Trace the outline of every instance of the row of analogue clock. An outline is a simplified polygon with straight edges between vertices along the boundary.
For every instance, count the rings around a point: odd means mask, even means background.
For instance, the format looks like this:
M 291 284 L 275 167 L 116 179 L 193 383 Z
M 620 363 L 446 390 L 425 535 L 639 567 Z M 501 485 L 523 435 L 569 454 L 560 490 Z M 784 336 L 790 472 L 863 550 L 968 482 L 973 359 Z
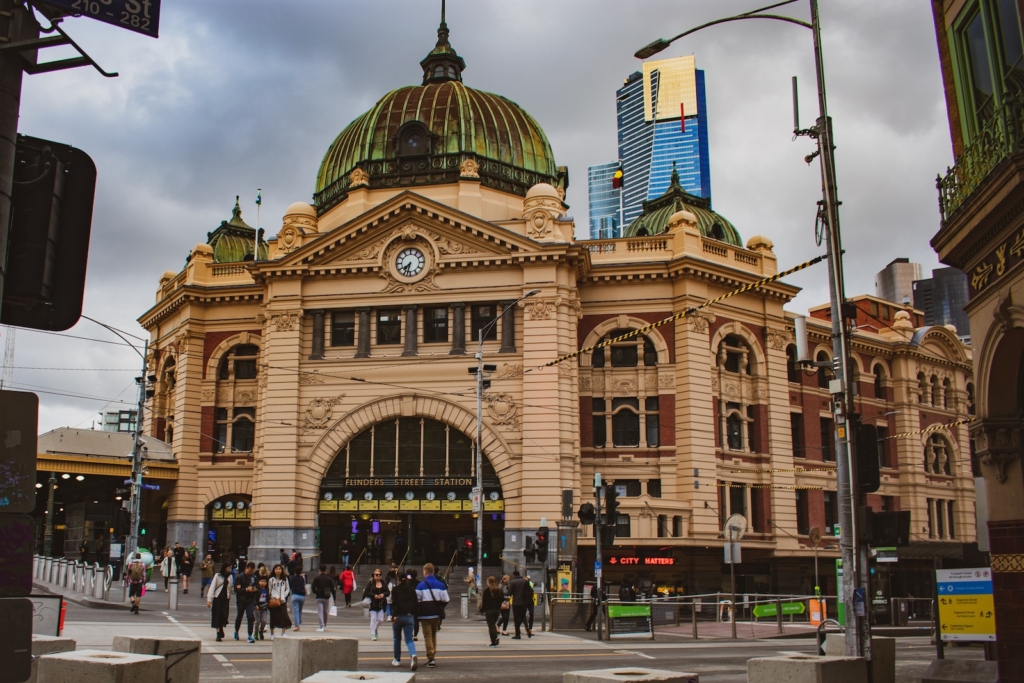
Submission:
M 243 510 L 247 507 L 247 503 L 243 501 L 238 501 L 237 503 L 229 501 L 223 503 L 223 505 L 221 501 L 217 501 L 213 503 L 213 508 L 218 510 L 222 508 L 222 507 L 227 510 L 231 510 L 236 508 L 239 510 Z
M 386 500 L 394 500 L 395 494 L 391 491 L 386 491 L 382 497 Z M 447 500 L 452 501 L 456 500 L 458 496 L 454 491 L 449 491 L 446 496 Z M 348 501 L 353 500 L 353 492 L 347 491 L 342 496 L 344 500 Z M 492 491 L 489 495 L 490 500 L 495 501 L 501 497 L 498 492 Z M 405 500 L 414 500 L 416 496 L 414 492 L 410 491 L 405 493 Z M 432 491 L 428 491 L 425 495 L 426 500 L 435 500 L 436 494 Z M 328 501 L 333 500 L 334 496 L 330 491 L 323 494 L 323 499 Z M 366 492 L 363 497 L 367 501 L 375 499 L 373 492 Z M 472 499 L 472 494 L 466 497 Z

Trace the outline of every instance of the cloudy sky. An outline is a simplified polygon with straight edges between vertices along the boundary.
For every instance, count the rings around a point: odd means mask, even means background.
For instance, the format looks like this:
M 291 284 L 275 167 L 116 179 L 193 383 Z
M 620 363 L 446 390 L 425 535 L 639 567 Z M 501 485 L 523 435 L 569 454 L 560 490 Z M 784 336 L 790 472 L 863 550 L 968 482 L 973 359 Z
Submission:
M 242 196 L 246 221 L 255 224 L 255 188 L 263 188 L 262 226 L 275 235 L 285 206 L 297 200 L 310 201 L 320 160 L 337 133 L 390 89 L 420 82 L 419 61 L 435 44 L 440 2 L 423 0 L 352 1 L 176 0 L 164 3 L 158 40 L 84 18 L 67 19 L 64 27 L 115 79 L 106 79 L 90 68 L 25 77 L 19 132 L 75 145 L 93 156 L 99 172 L 84 313 L 133 334 L 145 335 L 134 320 L 152 304 L 160 274 L 181 268 L 190 249 L 229 215 L 236 194 Z M 926 273 L 938 264 L 927 242 L 939 227 L 934 177 L 952 161 L 930 4 L 884 0 L 832 0 L 822 4 L 822 27 L 830 111 L 834 119 L 848 293 L 874 293 L 873 275 L 898 255 L 922 263 Z M 570 168 L 569 209 L 582 236 L 587 224 L 586 167 L 616 158 L 615 90 L 640 64 L 632 53 L 657 37 L 668 37 L 707 20 L 756 8 L 758 2 L 726 0 L 515 0 L 448 0 L 451 43 L 467 61 L 466 84 L 516 100 L 541 123 L 560 163 Z M 814 243 L 813 224 L 820 184 L 818 166 L 803 163 L 814 143 L 791 136 L 790 76 L 800 77 L 803 125 L 816 117 L 811 32 L 780 22 L 750 21 L 715 27 L 676 44 L 658 58 L 693 53 L 707 80 L 712 182 L 716 210 L 728 217 L 746 238 L 759 233 L 773 240 L 782 268 L 822 252 Z M 83 321 L 68 333 L 88 340 L 17 330 L 12 386 L 41 392 L 40 432 L 66 425 L 89 427 L 102 409 L 126 408 L 134 399 L 133 371 L 139 358 L 129 347 L 94 340 L 118 340 L 93 322 Z M 824 265 L 790 278 L 805 290 L 790 308 L 796 312 L 828 300 Z M 784 10 L 805 19 L 809 8 L 802 0 Z

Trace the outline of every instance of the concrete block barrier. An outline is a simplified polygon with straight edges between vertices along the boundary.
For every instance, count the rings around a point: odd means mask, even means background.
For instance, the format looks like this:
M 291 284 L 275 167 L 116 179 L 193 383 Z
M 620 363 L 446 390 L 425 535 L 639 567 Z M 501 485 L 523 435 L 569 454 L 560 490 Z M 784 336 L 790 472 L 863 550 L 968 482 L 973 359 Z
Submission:
M 296 683 L 321 671 L 334 671 L 350 672 L 358 670 L 358 640 L 351 638 L 339 638 L 300 636 L 290 636 L 273 640 L 272 657 L 272 683 Z
M 165 669 L 165 658 L 157 656 L 95 650 L 84 650 L 43 655 L 38 662 L 38 683 L 164 683 Z
M 199 683 L 200 672 L 201 640 L 182 638 L 161 638 L 126 636 L 115 636 L 113 640 L 113 651 L 161 656 L 166 659 L 166 683 Z
M 998 683 L 998 664 L 994 661 L 942 659 L 933 661 L 921 679 L 922 683 L 963 683 L 967 682 L 976 683 Z
M 372 672 L 350 671 L 322 671 L 302 680 L 301 683 L 350 683 L 354 681 L 374 681 L 378 683 L 414 683 L 416 679 L 415 674 L 410 672 Z
M 896 638 L 887 637 L 877 637 L 873 636 L 871 640 L 872 660 L 871 658 L 872 679 L 873 683 L 895 683 Z M 845 635 L 841 633 L 828 633 L 824 645 L 825 655 L 839 657 L 845 656 Z
M 854 657 L 818 657 L 810 655 L 793 655 L 750 659 L 747 664 L 748 683 L 868 683 L 866 659 Z
M 27 683 L 36 683 L 38 674 L 38 659 L 41 655 L 63 652 L 74 651 L 76 647 L 76 640 L 68 638 L 40 635 L 32 635 L 32 650 L 33 660 L 31 664 L 31 673 Z
M 628 683 L 698 683 L 699 679 L 698 674 L 645 668 L 641 667 L 618 667 L 613 668 L 567 672 L 563 674 L 563 683 L 606 683 L 610 681 L 618 681 Z

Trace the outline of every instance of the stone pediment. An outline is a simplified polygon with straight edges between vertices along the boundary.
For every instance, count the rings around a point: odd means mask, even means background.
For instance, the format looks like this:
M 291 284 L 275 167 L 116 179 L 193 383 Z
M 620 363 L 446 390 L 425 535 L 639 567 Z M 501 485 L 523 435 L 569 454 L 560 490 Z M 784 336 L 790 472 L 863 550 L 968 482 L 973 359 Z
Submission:
M 432 252 L 434 265 L 443 267 L 446 263 L 479 262 L 493 262 L 505 259 L 517 253 L 532 251 L 537 247 L 531 240 L 506 229 L 480 220 L 412 193 L 404 193 L 331 231 L 283 258 L 266 264 L 273 269 L 299 267 L 308 270 L 318 270 L 322 268 L 367 270 L 381 267 L 387 257 L 401 244 L 416 243 Z

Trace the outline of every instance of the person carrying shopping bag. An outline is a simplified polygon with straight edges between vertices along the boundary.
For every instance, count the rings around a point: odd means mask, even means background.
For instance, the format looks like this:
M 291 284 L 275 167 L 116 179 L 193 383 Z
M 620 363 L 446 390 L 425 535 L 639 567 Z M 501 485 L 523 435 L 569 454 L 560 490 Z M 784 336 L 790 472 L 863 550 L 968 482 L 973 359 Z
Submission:
M 281 564 L 276 564 L 271 573 L 268 585 L 270 590 L 270 600 L 269 604 L 271 641 L 273 640 L 275 628 L 280 629 L 282 636 L 286 635 L 287 631 L 293 625 L 288 615 L 288 607 L 291 595 L 291 591 L 287 573 Z
M 224 628 L 229 624 L 230 593 L 232 589 L 232 563 L 223 563 L 221 571 L 212 578 L 206 595 L 207 607 L 211 609 L 211 627 L 216 629 L 217 635 L 216 639 L 219 643 L 224 640 Z
M 386 613 L 390 591 L 383 579 L 381 569 L 375 569 L 371 578 L 363 592 L 363 605 L 369 609 L 371 638 L 374 641 L 378 640 L 378 630 L 380 625 L 384 623 L 387 617 Z
M 311 585 L 312 592 L 315 597 L 316 602 L 319 625 L 317 632 L 324 632 L 326 627 L 328 615 L 331 608 L 331 602 L 335 597 L 335 589 L 333 579 L 327 573 L 327 566 L 322 563 L 319 567 L 319 574 L 314 579 Z

